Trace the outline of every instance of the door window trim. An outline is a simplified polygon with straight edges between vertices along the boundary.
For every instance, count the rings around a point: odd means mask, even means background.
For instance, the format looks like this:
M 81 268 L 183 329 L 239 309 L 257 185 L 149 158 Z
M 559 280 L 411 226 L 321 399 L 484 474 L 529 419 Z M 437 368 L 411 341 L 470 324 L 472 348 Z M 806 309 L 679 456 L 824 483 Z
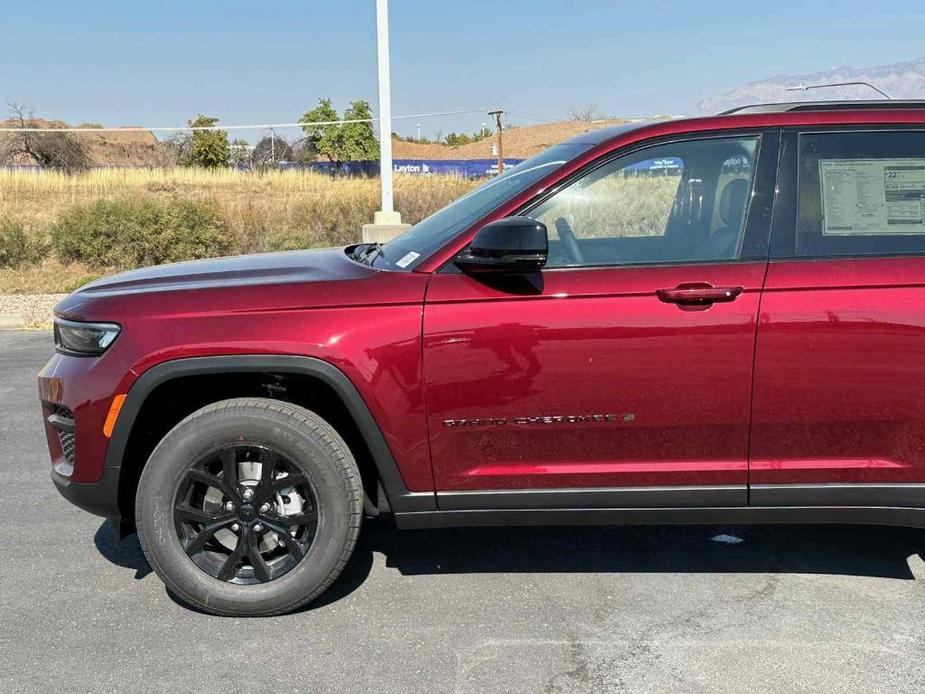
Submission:
M 796 254 L 796 238 L 798 215 L 799 173 L 799 156 L 800 138 L 805 135 L 852 134 L 871 134 L 911 132 L 925 134 L 925 127 L 906 124 L 900 124 L 893 126 L 849 125 L 844 126 L 786 127 L 782 129 L 779 171 L 777 177 L 777 192 L 772 217 L 769 262 L 805 262 L 849 260 L 873 260 L 891 258 L 925 258 L 925 251 L 867 254 L 845 254 L 800 256 Z

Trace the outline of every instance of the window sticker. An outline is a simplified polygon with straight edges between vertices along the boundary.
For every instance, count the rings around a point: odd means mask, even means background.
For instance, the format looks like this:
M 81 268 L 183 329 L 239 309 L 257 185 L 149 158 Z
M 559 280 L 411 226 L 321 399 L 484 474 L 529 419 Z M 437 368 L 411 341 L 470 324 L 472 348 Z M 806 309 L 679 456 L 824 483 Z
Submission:
M 420 256 L 418 252 L 411 251 L 394 263 L 400 268 L 405 268 Z
M 823 234 L 830 236 L 925 234 L 925 159 L 917 158 L 896 159 L 858 159 L 818 160 L 823 216 Z

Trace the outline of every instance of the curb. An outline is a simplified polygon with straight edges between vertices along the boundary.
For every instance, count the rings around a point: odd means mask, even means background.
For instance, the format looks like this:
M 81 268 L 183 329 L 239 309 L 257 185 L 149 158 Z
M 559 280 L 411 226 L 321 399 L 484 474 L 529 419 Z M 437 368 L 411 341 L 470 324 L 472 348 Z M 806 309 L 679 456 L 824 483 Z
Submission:
M 53 311 L 54 306 L 66 295 L 62 294 L 49 294 L 0 294 L 0 330 L 23 330 L 46 329 L 50 327 L 54 316 Z
M 0 314 L 0 330 L 21 330 L 25 329 L 25 321 L 21 316 L 12 314 Z

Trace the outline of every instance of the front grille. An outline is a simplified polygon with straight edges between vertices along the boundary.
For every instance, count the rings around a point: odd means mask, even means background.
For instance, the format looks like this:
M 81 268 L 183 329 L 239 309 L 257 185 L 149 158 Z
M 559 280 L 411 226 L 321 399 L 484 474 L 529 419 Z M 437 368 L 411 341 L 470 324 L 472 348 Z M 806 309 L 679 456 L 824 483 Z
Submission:
M 70 466 L 74 466 L 75 444 L 75 437 L 74 432 L 59 431 L 58 434 L 62 450 L 66 461 Z
M 60 405 L 53 405 L 48 420 L 57 433 L 65 461 L 71 469 L 74 464 L 76 443 L 74 429 L 74 420 L 73 413 L 67 408 Z

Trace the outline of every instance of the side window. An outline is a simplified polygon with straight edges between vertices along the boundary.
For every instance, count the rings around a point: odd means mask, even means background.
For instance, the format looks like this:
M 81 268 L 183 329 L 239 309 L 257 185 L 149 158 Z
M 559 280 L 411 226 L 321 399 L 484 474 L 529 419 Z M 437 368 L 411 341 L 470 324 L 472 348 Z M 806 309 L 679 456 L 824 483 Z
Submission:
M 796 257 L 871 256 L 905 254 L 925 254 L 925 132 L 893 131 L 889 132 L 850 132 L 800 135 L 798 151 L 798 204 L 795 246 Z
M 620 157 L 592 171 L 526 213 L 547 225 L 550 239 L 549 268 L 735 260 L 739 255 L 758 148 L 758 136 L 704 139 L 657 145 Z

